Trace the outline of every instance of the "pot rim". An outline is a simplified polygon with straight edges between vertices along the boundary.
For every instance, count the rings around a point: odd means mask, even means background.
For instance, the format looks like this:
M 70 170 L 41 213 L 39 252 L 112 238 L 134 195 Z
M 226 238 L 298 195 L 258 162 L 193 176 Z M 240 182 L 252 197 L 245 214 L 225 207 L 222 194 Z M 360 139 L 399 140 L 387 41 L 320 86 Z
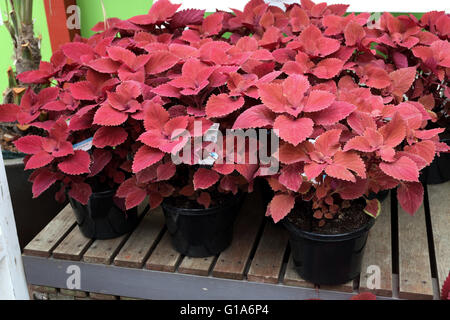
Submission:
M 191 216 L 203 216 L 215 214 L 218 210 L 227 209 L 231 208 L 244 198 L 245 193 L 240 191 L 236 195 L 232 197 L 232 199 L 224 204 L 226 205 L 213 207 L 206 209 L 195 209 L 181 208 L 171 205 L 164 201 L 161 205 L 163 209 L 176 210 L 180 215 Z
M 357 238 L 363 234 L 367 232 L 374 226 L 376 219 L 371 218 L 367 224 L 360 228 L 350 232 L 339 234 L 333 234 L 331 235 L 315 233 L 316 232 L 310 232 L 302 230 L 296 226 L 291 222 L 286 217 L 282 222 L 283 224 L 290 233 L 298 237 L 321 242 L 334 242 L 345 241 Z

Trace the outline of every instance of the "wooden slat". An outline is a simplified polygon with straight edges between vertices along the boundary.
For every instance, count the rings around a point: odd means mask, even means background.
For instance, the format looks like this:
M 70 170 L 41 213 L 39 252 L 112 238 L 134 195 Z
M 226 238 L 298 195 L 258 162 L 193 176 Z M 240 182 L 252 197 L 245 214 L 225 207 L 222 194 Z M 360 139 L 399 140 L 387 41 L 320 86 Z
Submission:
M 429 255 L 426 226 L 425 212 L 422 206 L 414 216 L 409 215 L 399 207 L 399 292 L 399 297 L 403 299 L 432 299 L 433 293 Z
M 152 270 L 167 272 L 175 272 L 177 264 L 181 256 L 173 247 L 171 241 L 171 237 L 169 232 L 165 232 L 164 236 L 158 244 L 155 249 L 146 263 L 146 268 Z
M 362 265 L 360 283 L 360 291 L 363 292 L 370 291 L 377 295 L 381 296 L 392 297 L 392 256 L 391 233 L 391 206 L 390 195 L 382 204 L 382 208 L 381 213 L 369 234 Z M 379 267 L 380 273 L 380 284 L 379 288 L 370 290 L 368 287 L 368 279 L 373 274 L 368 274 L 367 272 L 371 266 Z
M 294 265 L 294 263 L 292 255 L 289 259 L 284 277 L 283 282 L 285 285 L 292 286 L 309 288 L 313 288 L 316 286 L 315 285 L 302 279 L 296 271 Z
M 450 182 L 439 185 L 430 185 L 428 186 L 431 217 L 435 250 L 438 275 L 439 288 L 441 288 L 450 271 Z
M 141 223 L 129 238 L 114 260 L 114 265 L 119 266 L 133 268 L 142 268 L 144 262 L 160 235 L 164 228 L 164 216 L 161 208 L 157 208 L 146 215 Z
M 284 256 L 288 241 L 288 235 L 285 229 L 280 225 L 276 225 L 269 221 L 266 224 L 264 232 L 259 244 L 255 255 L 252 261 L 250 269 L 247 277 L 249 281 L 268 283 L 272 283 L 274 284 L 278 283 L 280 273 L 283 263 Z
M 76 261 L 80 261 L 83 253 L 85 252 L 93 241 L 92 239 L 88 239 L 83 235 L 78 227 L 75 227 L 69 234 L 57 247 L 53 252 L 53 256 L 55 259 L 59 259 Z
M 68 205 L 28 244 L 24 250 L 24 254 L 29 255 L 43 257 L 49 257 L 54 249 L 70 231 L 76 223 L 76 219 L 71 207 Z
M 105 264 L 111 264 L 115 256 L 118 252 L 129 236 L 129 233 L 120 237 L 114 239 L 106 240 L 97 240 L 90 246 L 88 250 L 83 256 L 83 261 L 88 263 Z M 149 201 L 146 201 L 139 206 L 138 210 L 139 218 L 147 212 L 144 212 Z
M 208 276 L 213 263 L 214 263 L 215 259 L 215 257 L 202 258 L 194 258 L 184 257 L 184 258 L 178 269 L 178 272 L 182 273 L 195 275 L 202 276 Z
M 214 268 L 213 275 L 215 277 L 239 280 L 244 279 L 244 271 L 255 243 L 264 213 L 261 196 L 257 191 L 248 195 L 241 211 L 235 225 L 232 245 L 220 255 Z
M 107 240 L 97 240 L 92 244 L 88 250 L 83 256 L 83 261 L 88 263 L 103 264 L 107 264 L 107 265 L 111 264 L 115 256 L 120 248 L 127 239 L 128 235 L 124 235 L 118 238 Z

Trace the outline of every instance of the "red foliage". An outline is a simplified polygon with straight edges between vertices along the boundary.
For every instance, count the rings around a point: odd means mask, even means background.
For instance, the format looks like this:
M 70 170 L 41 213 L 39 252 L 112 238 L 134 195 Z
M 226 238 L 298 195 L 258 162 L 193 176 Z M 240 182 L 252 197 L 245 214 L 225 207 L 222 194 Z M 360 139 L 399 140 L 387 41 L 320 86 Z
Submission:
M 127 20 L 111 19 L 94 27 L 95 35 L 88 39 L 78 38 L 54 54 L 50 62 L 42 62 L 39 70 L 19 74 L 21 82 L 45 84 L 50 86 L 37 95 L 30 89 L 24 94 L 21 105 L 0 105 L 0 121 L 16 122 L 41 129 L 43 136 L 26 136 L 16 142 L 18 149 L 27 154 L 26 168 L 35 170 L 32 176 L 34 197 L 58 181 L 70 191 L 68 195 L 86 204 L 95 181 L 114 187 L 119 185 L 117 196 L 126 199 L 126 208 L 135 207 L 149 195 L 151 207 L 156 207 L 168 196 L 185 196 L 205 207 L 214 205 L 213 191 L 236 194 L 239 190 L 252 191 L 253 180 L 261 175 L 263 164 L 243 164 L 236 159 L 231 163 L 200 166 L 198 160 L 209 154 L 223 160 L 225 154 L 238 150 L 218 150 L 216 142 L 195 143 L 195 137 L 201 137 L 217 122 L 222 133 L 229 129 L 263 128 L 275 130 L 280 138 L 280 171 L 267 177 L 276 194 L 267 211 L 277 222 L 289 214 L 297 200 L 311 201 L 321 223 L 334 218 L 340 208 L 370 193 L 399 187 L 398 200 L 407 212 L 413 215 L 422 202 L 423 190 L 418 179 L 420 170 L 428 166 L 439 153 L 449 150 L 437 137 L 444 130 L 427 128 L 428 124 L 436 121 L 441 114 L 433 112 L 435 106 L 444 104 L 449 95 L 448 78 L 450 65 L 448 14 L 435 12 L 427 14 L 419 21 L 409 16 L 397 17 L 384 13 L 378 26 L 369 24 L 369 13 L 345 15 L 346 5 L 313 4 L 310 0 L 286 6 L 286 11 L 267 4 L 262 0 L 251 0 L 243 11 L 217 12 L 204 19 L 204 11 L 192 9 L 177 12 L 179 6 L 166 0 L 158 0 L 148 13 Z M 170 159 L 185 146 L 191 146 L 192 160 L 176 165 Z M 369 200 L 366 211 L 375 217 L 379 212 L 379 204 Z M 93 137 L 92 147 L 85 151 L 73 146 Z M 203 123 L 201 131 L 195 128 L 195 121 Z M 182 132 L 189 132 L 191 137 L 186 139 Z M 249 152 L 239 157 L 251 157 Z M 62 199 L 63 190 L 56 197 Z

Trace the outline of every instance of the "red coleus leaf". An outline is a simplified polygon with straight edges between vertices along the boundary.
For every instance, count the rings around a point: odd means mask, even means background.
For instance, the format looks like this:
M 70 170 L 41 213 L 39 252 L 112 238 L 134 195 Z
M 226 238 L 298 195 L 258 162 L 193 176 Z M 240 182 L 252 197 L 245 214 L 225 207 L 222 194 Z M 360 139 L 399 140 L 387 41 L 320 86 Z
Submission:
M 121 65 L 120 63 L 112 60 L 113 59 L 107 58 L 101 58 L 97 59 L 87 63 L 88 66 L 94 70 L 99 72 L 102 73 L 109 73 L 107 74 L 117 73 L 117 72 Z
M 88 61 L 92 60 L 95 56 L 94 51 L 90 46 L 84 43 L 80 42 L 71 42 L 73 43 L 68 43 L 63 45 L 61 48 L 64 54 L 69 58 L 78 63 L 83 63 L 83 61 Z
M 202 23 L 203 22 L 205 10 L 193 9 L 187 9 L 178 12 L 174 14 L 170 22 L 171 27 L 173 28 L 177 28 L 184 27 L 188 25 L 198 25 Z
M 397 197 L 399 202 L 401 206 L 408 214 L 413 215 L 417 212 L 421 205 L 423 201 L 424 189 L 421 183 L 417 182 L 411 183 L 401 183 L 397 191 Z
M 93 145 L 98 148 L 112 147 L 116 147 L 123 143 L 127 140 L 128 134 L 123 128 L 119 127 L 101 127 L 95 134 L 93 140 Z
M 449 275 L 445 281 L 442 287 L 441 296 L 441 300 L 450 300 L 450 273 Z
M 386 174 L 396 179 L 404 181 L 413 182 L 417 182 L 419 177 L 419 171 L 415 162 L 407 157 L 403 156 L 398 160 L 392 163 L 380 163 L 379 168 Z
M 377 300 L 377 297 L 372 293 L 368 292 L 364 292 L 354 296 L 354 297 L 351 298 L 351 300 Z
M 316 125 L 333 125 L 346 118 L 358 108 L 354 105 L 346 102 L 340 101 L 335 101 L 331 106 L 324 110 L 310 114 L 309 117 L 313 120 Z
M 239 115 L 234 124 L 233 129 L 245 129 L 267 127 L 273 125 L 275 120 L 275 116 L 273 112 L 264 105 L 260 105 L 250 108 Z
M 218 95 L 213 95 L 208 101 L 206 108 L 206 113 L 209 118 L 221 118 L 226 116 L 243 107 L 245 102 L 244 97 L 236 98 L 231 97 L 226 94 L 222 94 Z
M 93 177 L 100 173 L 110 162 L 112 159 L 112 154 L 110 151 L 102 149 L 95 149 L 93 152 L 92 157 L 92 161 L 90 169 L 91 172 L 89 176 Z
M 188 59 L 184 64 L 182 70 L 182 75 L 168 83 L 177 88 L 182 89 L 181 93 L 184 95 L 196 95 L 208 85 L 209 83 L 208 79 L 215 70 L 217 68 L 208 66 L 202 62 L 197 59 Z
M 324 57 L 329 55 L 339 50 L 340 44 L 338 40 L 333 39 L 325 37 L 323 35 L 319 28 L 314 25 L 310 25 L 300 34 L 299 39 L 303 49 L 306 53 L 312 56 L 319 57 Z
M 370 200 L 366 200 L 366 206 L 364 210 L 365 213 L 374 218 L 376 218 L 380 215 L 381 211 L 381 204 L 379 200 L 377 199 L 374 199 Z
M 103 126 L 118 126 L 123 124 L 128 118 L 128 114 L 117 110 L 113 108 L 108 104 L 104 104 L 99 108 L 95 114 L 94 119 L 94 124 L 100 125 Z
M 206 192 L 202 192 L 198 198 L 197 197 L 197 202 L 201 205 L 203 205 L 206 209 L 210 209 L 209 208 L 211 204 L 211 198 L 210 194 Z
M 127 180 L 120 185 L 117 192 L 117 197 L 124 198 L 126 199 L 125 203 L 127 211 L 131 209 L 138 206 L 140 204 L 146 199 L 147 195 L 146 189 L 139 188 L 136 184 L 136 177 Z
M 70 86 L 70 91 L 73 97 L 74 98 L 78 100 L 96 100 L 98 96 L 98 95 L 91 83 L 88 81 L 79 81 L 81 82 L 71 83 Z
M 74 154 L 70 156 L 64 161 L 58 164 L 58 168 L 63 172 L 69 175 L 79 175 L 83 174 L 90 173 L 90 169 L 91 159 L 89 153 L 81 150 L 77 150 Z
M 176 166 L 171 162 L 167 162 L 169 163 L 162 164 L 158 166 L 157 171 L 157 180 L 160 181 L 166 181 L 170 179 L 175 175 L 176 171 Z
M 274 127 L 275 130 L 278 130 L 278 134 L 280 138 L 290 143 L 295 146 L 299 145 L 302 142 L 309 138 L 313 132 L 314 123 L 311 119 L 307 118 L 300 118 L 295 120 L 286 116 L 282 115 L 275 120 Z
M 84 205 L 87 205 L 92 194 L 92 189 L 90 185 L 86 183 L 72 183 L 71 189 L 70 190 L 68 194 L 69 196 Z
M 329 107 L 335 100 L 335 96 L 331 93 L 326 91 L 318 90 L 315 90 L 311 91 L 306 103 L 306 104 L 303 110 L 305 112 L 315 112 L 323 110 Z
M 275 195 L 268 207 L 268 216 L 272 216 L 273 219 L 275 223 L 277 223 L 283 219 L 291 212 L 295 205 L 295 200 L 294 196 L 290 195 L 281 194 L 279 195 Z
M 321 79 L 329 79 L 333 78 L 339 74 L 342 70 L 344 65 L 344 61 L 334 58 L 329 58 L 323 60 L 317 64 L 317 66 L 313 69 L 312 73 L 317 77 Z
M 16 141 L 14 143 L 17 149 L 21 152 L 27 154 L 36 154 L 42 151 L 43 150 L 42 148 L 43 138 L 39 136 L 30 135 L 28 136 L 23 137 Z
M 20 111 L 20 107 L 14 104 L 3 104 L 5 105 L 0 105 L 0 122 L 13 122 L 17 121 L 17 115 Z
M 25 166 L 25 170 L 29 170 L 41 168 L 51 163 L 54 159 L 54 157 L 50 154 L 44 151 L 35 154 L 30 157 Z
M 283 169 L 279 178 L 279 182 L 288 189 L 294 192 L 297 192 L 300 188 L 303 182 L 303 179 L 301 173 L 301 167 L 298 165 L 292 165 L 288 166 Z
M 165 51 L 157 51 L 155 52 L 150 52 L 150 58 L 148 62 L 145 67 L 146 73 L 152 75 L 158 74 L 164 72 L 168 70 L 174 66 L 179 62 L 180 58 L 169 52 Z
M 41 169 L 35 173 L 36 175 L 33 181 L 32 191 L 33 193 L 33 198 L 37 198 L 38 197 L 44 192 L 48 189 L 58 180 L 57 175 L 58 174 L 54 173 L 47 169 Z
M 366 169 L 365 165 L 363 161 L 357 153 L 351 152 L 342 152 L 338 151 L 333 158 L 333 163 L 325 168 L 325 172 L 332 177 L 343 180 L 349 181 L 356 182 L 356 178 L 351 171 L 355 172 L 359 176 L 364 179 L 366 178 Z
M 392 81 L 392 86 L 393 88 L 392 93 L 397 97 L 402 97 L 411 87 L 416 77 L 416 67 L 411 67 L 409 68 L 405 68 L 397 70 L 393 72 L 389 75 Z
M 202 168 L 199 168 L 194 175 L 194 179 L 193 181 L 195 190 L 202 189 L 207 189 L 217 183 L 220 177 L 219 174 L 214 171 Z
M 164 157 L 164 153 L 159 150 L 146 146 L 142 146 L 138 151 L 135 156 L 132 169 L 134 173 L 137 173 L 147 168 L 160 161 Z

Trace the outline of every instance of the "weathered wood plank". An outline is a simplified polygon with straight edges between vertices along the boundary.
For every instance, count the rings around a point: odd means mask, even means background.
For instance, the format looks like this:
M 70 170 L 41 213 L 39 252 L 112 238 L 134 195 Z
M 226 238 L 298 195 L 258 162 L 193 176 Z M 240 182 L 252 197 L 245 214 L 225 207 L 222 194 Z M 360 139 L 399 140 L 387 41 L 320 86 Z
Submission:
M 173 247 L 171 241 L 171 237 L 169 232 L 165 232 L 164 236 L 158 244 L 155 249 L 146 263 L 146 268 L 152 270 L 167 272 L 175 272 L 177 264 L 181 256 Z
M 178 269 L 179 274 L 180 273 L 189 274 L 201 276 L 208 276 L 213 263 L 214 263 L 215 259 L 215 257 L 200 258 L 194 258 L 184 257 L 184 258 Z
M 56 248 L 53 252 L 53 257 L 56 259 L 79 261 L 81 260 L 83 254 L 89 247 L 92 244 L 93 240 L 87 238 L 83 235 L 78 227 L 75 227 L 69 234 Z
M 231 245 L 228 249 L 221 253 L 213 270 L 213 276 L 215 277 L 239 280 L 244 279 L 244 273 L 246 265 L 250 257 L 251 252 L 254 246 L 264 215 L 261 197 L 257 191 L 248 195 L 246 200 L 241 210 L 234 229 L 233 241 Z
M 133 268 L 142 268 L 148 255 L 159 237 L 164 228 L 164 216 L 161 208 L 157 208 L 146 215 L 136 230 L 132 234 L 122 248 L 114 260 L 114 265 L 119 266 Z
M 428 187 L 430 207 L 430 212 L 432 223 L 433 236 L 435 249 L 439 288 L 441 288 L 450 271 L 450 182 L 439 185 L 429 185 Z
M 43 257 L 50 257 L 51 253 L 56 247 L 69 233 L 76 223 L 76 219 L 71 207 L 68 205 L 28 244 L 24 250 L 24 255 L 29 255 Z
M 104 240 L 97 240 L 90 246 L 88 250 L 83 256 L 83 261 L 88 263 L 105 264 L 110 265 L 114 258 L 130 235 L 127 234 L 120 237 L 114 239 Z M 145 214 L 146 214 L 145 210 L 148 203 L 148 201 L 146 201 L 138 207 L 138 214 L 141 218 Z
M 392 267 L 391 222 L 391 206 L 390 195 L 382 204 L 382 208 L 381 213 L 369 234 L 362 265 L 360 283 L 360 291 L 365 292 L 369 291 L 374 293 L 376 295 L 390 297 L 392 296 Z M 378 285 L 375 277 L 370 277 L 379 270 L 380 272 L 379 287 L 375 289 L 368 289 Z
M 266 224 L 264 232 L 259 244 L 255 255 L 252 261 L 249 272 L 247 276 L 248 280 L 251 281 L 276 284 L 278 282 L 280 273 L 283 263 L 284 256 L 288 241 L 288 234 L 284 228 L 269 221 Z
M 427 238 L 426 221 L 423 205 L 414 216 L 409 215 L 399 207 L 399 292 L 399 297 L 403 299 L 431 299 L 433 295 L 432 281 Z

